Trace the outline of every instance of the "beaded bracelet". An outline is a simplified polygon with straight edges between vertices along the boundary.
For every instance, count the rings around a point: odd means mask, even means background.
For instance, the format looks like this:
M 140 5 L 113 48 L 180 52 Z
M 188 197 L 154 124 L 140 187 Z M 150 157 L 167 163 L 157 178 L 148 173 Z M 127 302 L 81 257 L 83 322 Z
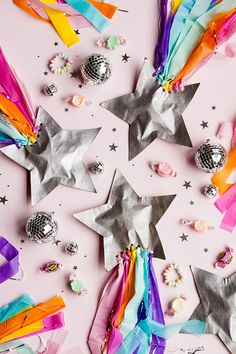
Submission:
M 71 67 L 73 62 L 66 54 L 62 53 L 58 53 L 50 60 L 49 64 L 49 68 L 52 73 L 57 74 L 61 74 L 69 71 Z M 60 66 L 58 65 L 62 60 L 64 63 L 64 64 Z
M 172 263 L 167 266 L 163 272 L 163 280 L 166 285 L 170 287 L 176 287 L 182 284 L 184 281 L 183 273 L 179 265 Z M 177 275 L 176 279 L 172 280 L 171 281 L 170 274 L 175 271 Z

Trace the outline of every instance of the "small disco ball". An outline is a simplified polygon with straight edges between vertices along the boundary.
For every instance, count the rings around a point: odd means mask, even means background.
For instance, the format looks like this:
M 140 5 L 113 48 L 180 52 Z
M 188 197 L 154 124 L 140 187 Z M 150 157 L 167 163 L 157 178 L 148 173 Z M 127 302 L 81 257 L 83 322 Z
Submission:
M 102 84 L 106 81 L 108 80 L 111 75 L 111 64 L 109 60 L 104 56 L 100 54 L 92 54 L 88 56 L 87 56 L 84 61 L 83 61 L 80 69 L 81 73 L 83 79 L 85 84 L 89 83 L 91 85 L 98 85 Z
M 53 243 L 55 242 L 58 230 L 58 226 L 57 222 L 54 218 L 54 213 L 40 212 L 36 212 L 29 218 L 26 224 L 26 233 L 29 239 L 36 242 L 41 244 L 44 243 Z
M 210 185 L 206 185 L 203 189 L 203 192 L 206 197 L 211 198 L 215 198 L 218 194 L 218 189 L 215 185 L 211 184 L 208 184 Z
M 225 166 L 227 159 L 227 153 L 225 149 L 222 145 L 218 143 L 214 143 L 209 140 L 207 140 L 207 141 L 199 146 L 196 151 L 195 156 L 195 160 L 197 167 L 204 171 L 205 172 L 210 173 L 214 173 L 220 171 Z
M 102 174 L 104 171 L 104 166 L 103 162 L 99 161 L 95 161 L 91 164 L 90 169 L 90 171 L 94 174 Z
M 56 85 L 54 84 L 47 84 L 49 85 L 45 85 L 43 90 L 46 96 L 54 96 L 54 94 L 58 91 Z
M 79 251 L 79 247 L 77 243 L 75 242 L 72 242 L 68 243 L 65 247 L 65 252 L 71 256 L 76 255 L 78 252 Z

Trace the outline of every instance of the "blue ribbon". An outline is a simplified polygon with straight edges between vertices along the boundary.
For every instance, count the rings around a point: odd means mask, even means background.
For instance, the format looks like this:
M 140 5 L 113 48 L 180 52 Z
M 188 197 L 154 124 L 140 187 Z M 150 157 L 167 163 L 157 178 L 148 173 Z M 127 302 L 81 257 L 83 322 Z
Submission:
M 65 0 L 66 4 L 67 3 L 82 15 L 99 31 L 101 32 L 105 30 L 109 26 L 109 22 L 105 16 L 91 4 L 88 1 L 84 0 Z
M 32 306 L 35 306 L 35 302 L 33 300 L 29 295 L 25 294 L 4 306 L 0 308 L 0 323 L 1 323 L 13 317 L 19 313 L 23 311 Z

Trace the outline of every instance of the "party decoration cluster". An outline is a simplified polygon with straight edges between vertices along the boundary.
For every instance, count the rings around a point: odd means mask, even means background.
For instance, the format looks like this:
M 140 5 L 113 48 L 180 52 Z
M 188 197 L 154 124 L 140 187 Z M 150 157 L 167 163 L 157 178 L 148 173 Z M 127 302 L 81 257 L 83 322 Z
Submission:
M 24 86 L 17 77 L 15 73 L 8 64 L 1 48 L 0 49 L 0 147 L 14 144 L 18 147 L 25 146 L 29 146 L 36 142 L 37 140 L 38 129 L 35 123 L 35 114 L 26 90 Z
M 46 332 L 51 331 L 64 327 L 64 315 L 62 311 L 66 306 L 62 297 L 57 295 L 42 303 L 36 304 L 34 300 L 27 294 L 24 294 L 6 305 L 0 308 L 0 343 L 5 343 L 9 341 L 27 337 L 35 335 L 39 335 Z
M 159 41 L 155 55 L 155 66 L 158 81 L 168 90 L 177 90 L 184 85 L 188 78 L 214 55 L 220 45 L 227 41 L 235 31 L 236 12 L 235 8 L 236 4 L 235 0 L 225 0 L 221 1 L 209 0 L 198 0 L 190 2 L 186 0 L 172 0 L 170 6 L 168 6 L 169 1 L 165 0 L 160 3 L 160 17 L 161 15 Z
M 175 334 L 181 329 L 189 333 L 200 334 L 205 332 L 206 328 L 206 324 L 202 321 L 196 320 L 170 325 L 165 325 L 164 316 L 160 300 L 158 287 L 152 260 L 154 255 L 145 250 L 131 246 L 128 251 L 122 251 L 118 258 L 118 264 L 115 268 L 107 284 L 104 289 L 91 330 L 88 343 L 92 354 L 105 353 L 127 354 L 139 351 L 143 353 L 156 352 L 164 353 L 166 345 L 166 340 Z
M 93 26 L 97 31 L 101 32 L 107 29 L 110 23 L 110 22 L 117 10 L 117 7 L 111 4 L 98 1 L 99 0 L 67 0 L 63 1 L 59 0 L 12 0 L 14 4 L 21 8 L 35 18 L 46 23 L 50 23 L 58 34 L 63 42 L 69 47 L 80 41 L 80 39 L 73 28 L 79 28 Z

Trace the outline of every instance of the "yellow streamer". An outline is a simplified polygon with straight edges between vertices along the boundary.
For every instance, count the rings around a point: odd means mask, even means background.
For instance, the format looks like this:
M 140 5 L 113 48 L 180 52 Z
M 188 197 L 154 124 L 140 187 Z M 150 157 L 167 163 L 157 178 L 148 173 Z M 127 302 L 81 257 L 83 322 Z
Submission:
M 175 13 L 181 4 L 182 2 L 182 0 L 172 0 L 171 8 L 171 12 L 174 13 Z
M 39 321 L 23 328 L 17 330 L 13 333 L 7 336 L 3 337 L 0 341 L 0 343 L 4 343 L 11 340 L 14 340 L 23 336 L 25 336 L 29 334 L 33 333 L 40 330 L 44 328 L 42 321 Z
M 69 47 L 73 45 L 78 42 L 79 42 L 80 39 L 79 39 L 71 25 L 66 16 L 63 12 L 51 8 L 45 7 L 44 8 L 44 9 L 53 25 L 55 29 L 59 35 L 62 41 Z

